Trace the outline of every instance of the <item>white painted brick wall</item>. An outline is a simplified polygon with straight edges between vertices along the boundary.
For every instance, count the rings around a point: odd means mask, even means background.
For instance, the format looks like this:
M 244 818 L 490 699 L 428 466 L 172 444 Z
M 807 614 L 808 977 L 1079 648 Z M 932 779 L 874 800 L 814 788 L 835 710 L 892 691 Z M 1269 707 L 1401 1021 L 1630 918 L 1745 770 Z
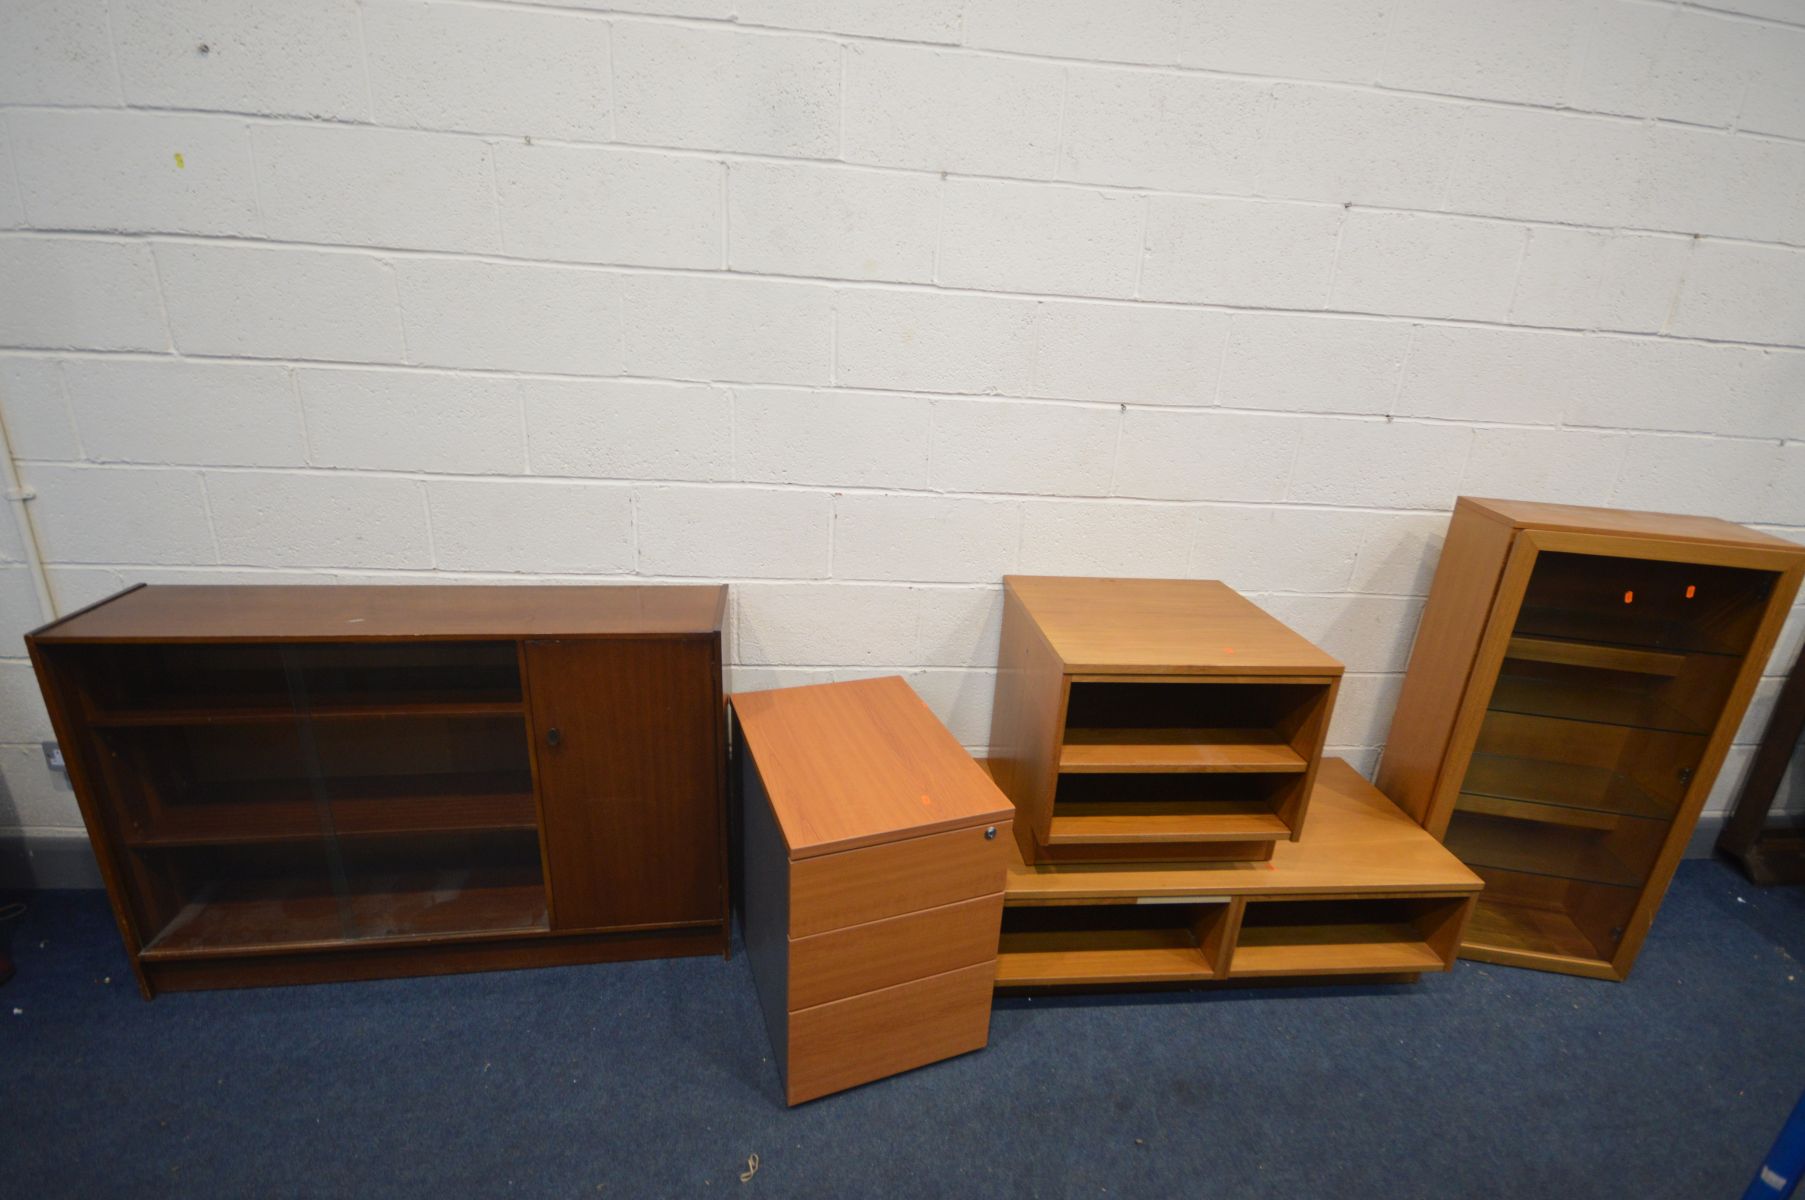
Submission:
M 56 603 L 64 612 L 135 581 L 727 580 L 732 686 L 751 688 L 900 672 L 970 746 L 986 741 L 1005 571 L 1222 577 L 1346 660 L 1350 671 L 1330 742 L 1365 770 L 1375 764 L 1454 496 L 1463 492 L 1711 513 L 1805 540 L 1805 13 L 1794 0 L 1222 0 L 909 0 L 13 0 L 0 6 L 0 414 L 26 484 Z M 0 539 L 0 836 L 80 825 L 33 744 L 49 733 L 16 637 L 43 619 L 12 521 Z M 1760 722 L 1752 712 L 1712 804 L 1726 804 Z M 1780 674 L 1805 640 L 1801 607 L 1768 670 Z
M 255 236 L 261 232 L 252 169 L 250 130 L 239 118 L 38 109 L 13 113 L 11 148 L 24 215 L 38 227 L 77 230 L 137 230 L 150 227 L 171 232 Z M 306 134 L 308 129 L 296 126 L 291 132 Z

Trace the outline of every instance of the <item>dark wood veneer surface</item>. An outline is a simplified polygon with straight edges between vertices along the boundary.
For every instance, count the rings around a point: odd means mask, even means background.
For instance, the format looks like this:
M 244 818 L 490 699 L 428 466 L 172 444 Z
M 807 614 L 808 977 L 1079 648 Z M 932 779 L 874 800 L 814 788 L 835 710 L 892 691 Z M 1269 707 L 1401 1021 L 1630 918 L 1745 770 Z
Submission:
M 726 588 L 718 585 L 506 586 L 349 585 L 345 586 L 159 585 L 137 588 L 39 629 L 34 636 L 40 643 L 87 642 L 462 640 L 559 637 L 571 638 L 719 632 L 724 615 Z

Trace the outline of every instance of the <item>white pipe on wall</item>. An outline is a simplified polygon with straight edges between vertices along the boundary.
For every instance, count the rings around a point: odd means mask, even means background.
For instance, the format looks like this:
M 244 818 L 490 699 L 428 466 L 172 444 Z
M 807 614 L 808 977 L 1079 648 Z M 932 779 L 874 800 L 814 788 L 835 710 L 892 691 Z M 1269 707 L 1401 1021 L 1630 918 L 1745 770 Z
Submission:
M 3 398 L 0 399 L 0 460 L 3 464 L 5 495 L 15 519 L 24 553 L 37 596 L 43 622 L 55 620 L 59 614 L 40 550 L 39 541 L 28 504 L 37 497 L 35 491 L 24 485 L 19 472 L 5 416 Z

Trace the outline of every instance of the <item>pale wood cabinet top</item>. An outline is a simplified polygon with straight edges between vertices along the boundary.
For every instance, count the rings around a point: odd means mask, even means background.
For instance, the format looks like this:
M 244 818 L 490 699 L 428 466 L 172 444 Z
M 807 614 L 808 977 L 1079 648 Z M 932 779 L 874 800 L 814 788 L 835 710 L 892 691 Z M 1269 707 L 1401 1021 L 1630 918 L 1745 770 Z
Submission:
M 1013 816 L 1011 803 L 902 678 L 890 677 L 732 695 L 742 737 L 754 750 L 761 778 L 791 857 L 801 858 L 979 824 L 999 823 Z
M 1220 581 L 1018 576 L 1005 576 L 1005 589 L 1018 598 L 1069 674 L 1303 675 L 1312 676 L 1340 675 L 1343 665 Z

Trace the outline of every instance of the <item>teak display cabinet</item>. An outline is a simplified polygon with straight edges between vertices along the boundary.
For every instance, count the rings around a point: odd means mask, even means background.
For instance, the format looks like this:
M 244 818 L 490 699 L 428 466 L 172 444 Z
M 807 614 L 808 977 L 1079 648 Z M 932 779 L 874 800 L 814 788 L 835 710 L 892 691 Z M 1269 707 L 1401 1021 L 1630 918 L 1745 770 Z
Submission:
M 1301 841 L 1280 843 L 1269 862 L 1196 864 L 1029 864 L 1011 855 L 997 965 L 998 988 L 1030 988 L 1222 983 L 1270 977 L 1369 977 L 1404 980 L 1450 968 L 1481 880 L 1340 759 L 1328 758 L 1315 781 L 1309 832 Z
M 137 587 L 38 630 L 26 639 L 132 965 L 147 997 L 157 990 L 319 981 L 727 951 L 724 735 L 720 636 L 724 587 L 166 587 Z
M 733 695 L 737 841 L 744 943 L 790 1105 L 983 1047 L 987 1041 L 1011 809 L 991 781 L 901 678 L 890 677 Z
M 993 775 L 1019 811 L 1014 829 L 1026 863 L 1265 860 L 1277 843 L 1300 837 L 1343 666 L 1232 590 L 1215 581 L 1067 578 L 1006 576 L 1005 602 L 989 760 Z
M 1712 786 L 1805 572 L 1805 547 L 1718 520 L 1537 503 L 1461 498 L 1455 508 L 1377 778 L 1381 788 L 1484 878 L 1487 884 L 1460 951 L 1466 957 L 1607 979 L 1623 979 L 1631 968 Z

